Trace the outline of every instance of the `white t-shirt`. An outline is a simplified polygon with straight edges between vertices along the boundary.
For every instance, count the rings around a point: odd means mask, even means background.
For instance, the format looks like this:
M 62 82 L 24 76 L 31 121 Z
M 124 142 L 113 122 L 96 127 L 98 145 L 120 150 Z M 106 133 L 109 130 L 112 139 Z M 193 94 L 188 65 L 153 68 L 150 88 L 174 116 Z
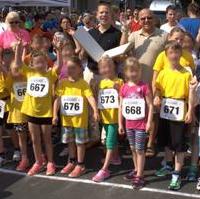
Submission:
M 170 26 L 169 23 L 164 23 L 166 24 L 161 25 L 160 29 L 168 33 L 170 33 L 173 28 L 178 27 L 184 30 L 185 30 L 183 26 L 178 23 L 176 26 Z

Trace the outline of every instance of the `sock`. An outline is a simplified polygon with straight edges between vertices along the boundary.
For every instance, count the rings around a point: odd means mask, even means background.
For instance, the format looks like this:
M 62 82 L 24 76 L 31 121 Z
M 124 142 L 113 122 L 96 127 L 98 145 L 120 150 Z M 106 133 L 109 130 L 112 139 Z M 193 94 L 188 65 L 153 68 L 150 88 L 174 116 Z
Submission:
M 172 175 L 172 179 L 173 181 L 177 181 L 180 176 L 180 172 L 178 171 L 174 171 Z
M 77 164 L 80 166 L 84 166 L 84 162 L 78 162 Z

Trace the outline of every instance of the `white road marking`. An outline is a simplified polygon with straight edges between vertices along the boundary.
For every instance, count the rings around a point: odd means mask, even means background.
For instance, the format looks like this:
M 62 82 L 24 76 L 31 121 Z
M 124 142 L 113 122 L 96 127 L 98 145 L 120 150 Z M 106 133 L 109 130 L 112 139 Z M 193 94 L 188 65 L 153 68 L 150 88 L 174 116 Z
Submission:
M 128 189 L 133 190 L 132 186 L 130 185 L 115 183 L 106 182 L 96 183 L 91 180 L 85 179 L 76 179 L 64 177 L 54 176 L 48 176 L 39 174 L 34 176 L 34 177 L 40 178 L 53 180 L 60 181 L 76 182 L 78 183 L 91 184 L 99 186 L 106 186 L 110 187 Z M 192 198 L 200 198 L 200 194 L 193 194 L 182 192 L 178 192 L 161 189 L 151 188 L 145 187 L 141 189 L 140 190 L 140 191 L 144 191 L 151 192 L 167 194 L 177 196 L 187 197 Z M 26 173 L 24 173 L 12 170 L 4 169 L 0 168 L 0 172 L 10 174 L 18 175 L 23 176 L 27 176 Z M 31 178 L 33 177 L 28 177 Z

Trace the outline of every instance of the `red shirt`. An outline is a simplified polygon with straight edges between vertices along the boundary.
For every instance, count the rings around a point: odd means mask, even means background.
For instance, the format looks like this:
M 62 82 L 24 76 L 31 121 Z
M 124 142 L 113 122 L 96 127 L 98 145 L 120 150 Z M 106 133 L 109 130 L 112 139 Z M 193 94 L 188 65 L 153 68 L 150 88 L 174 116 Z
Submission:
M 134 32 L 140 30 L 142 27 L 139 22 L 139 21 L 136 22 L 133 18 L 133 21 L 131 23 L 131 28 L 130 26 L 131 32 Z

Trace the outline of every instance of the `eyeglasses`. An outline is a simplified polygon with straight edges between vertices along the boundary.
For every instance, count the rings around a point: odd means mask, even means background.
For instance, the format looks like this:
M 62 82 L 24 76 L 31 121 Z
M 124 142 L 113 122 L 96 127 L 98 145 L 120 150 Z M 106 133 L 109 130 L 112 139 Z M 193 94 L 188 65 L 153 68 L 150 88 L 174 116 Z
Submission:
M 149 21 L 153 19 L 153 17 L 144 17 L 139 19 L 142 21 L 149 20 Z
M 12 25 L 13 24 L 20 24 L 20 22 L 18 21 L 12 21 L 8 23 Z

